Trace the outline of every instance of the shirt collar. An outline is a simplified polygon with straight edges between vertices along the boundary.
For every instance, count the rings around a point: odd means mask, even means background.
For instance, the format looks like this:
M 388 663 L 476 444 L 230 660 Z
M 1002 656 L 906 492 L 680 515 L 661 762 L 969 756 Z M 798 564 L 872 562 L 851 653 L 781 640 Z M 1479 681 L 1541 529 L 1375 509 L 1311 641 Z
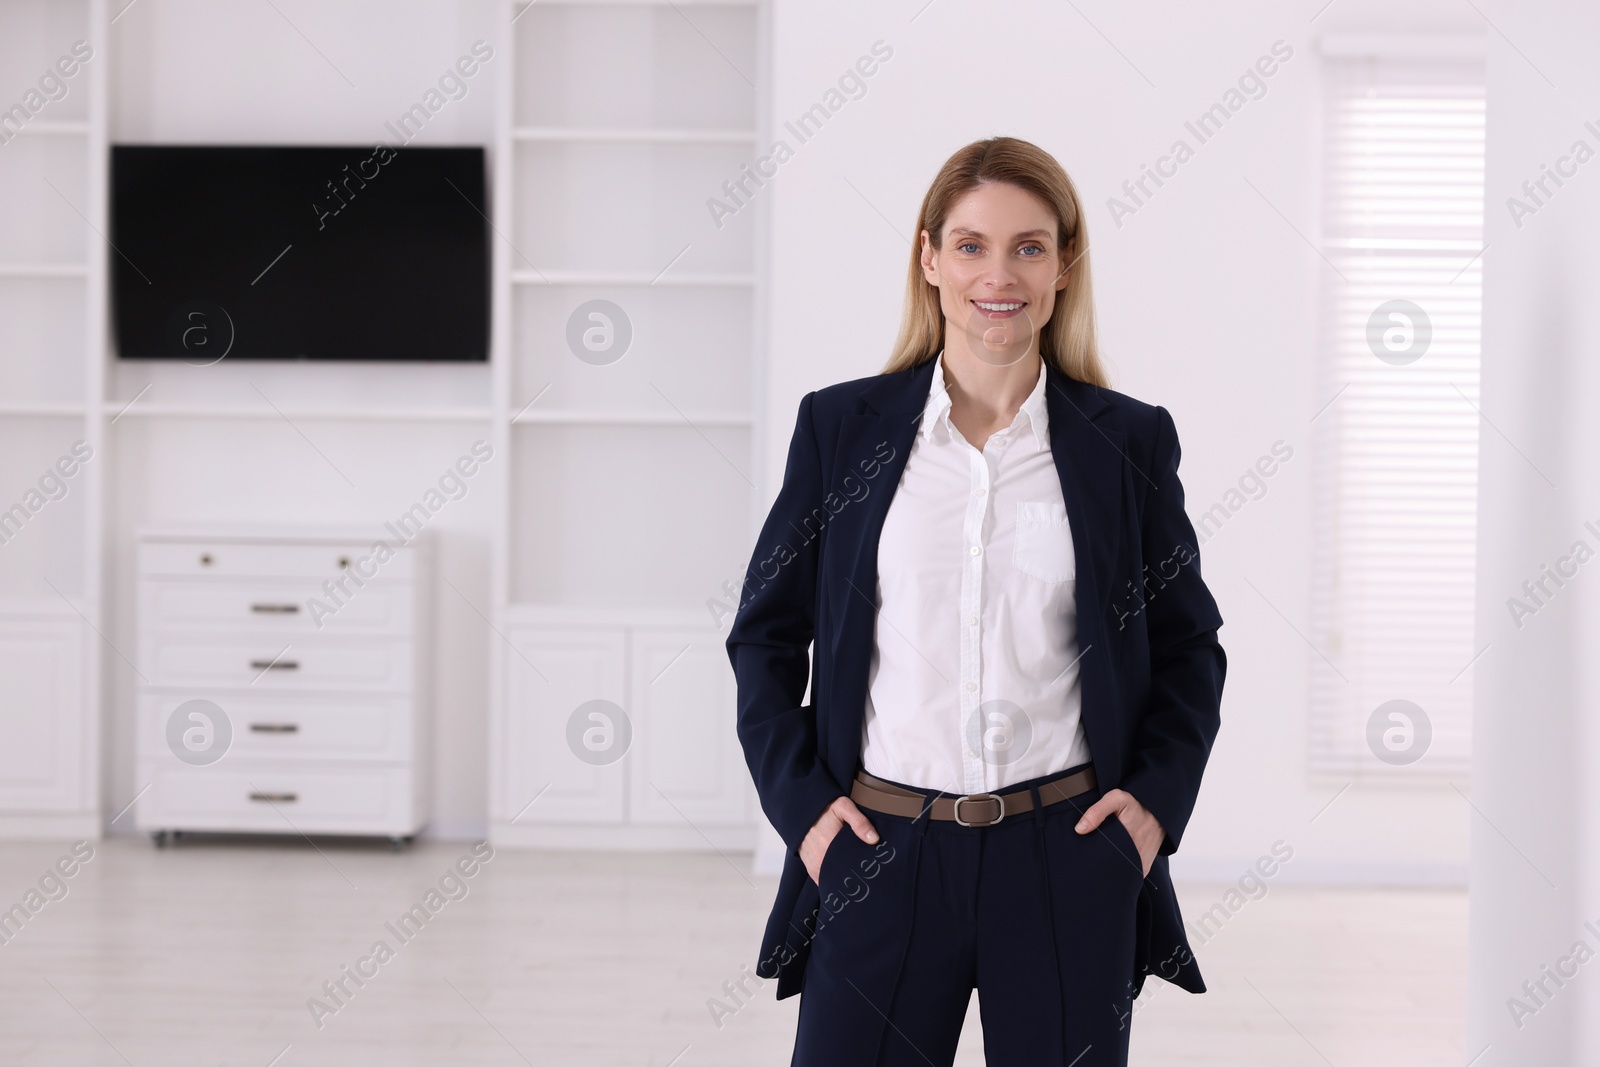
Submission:
M 951 402 L 944 378 L 942 348 L 936 358 L 928 396 L 918 434 L 930 435 L 936 425 L 947 423 Z M 1026 418 L 1040 450 L 1045 452 L 1050 448 L 1045 390 L 1047 376 L 1046 369 L 1041 361 L 1038 378 L 1033 389 L 1023 402 L 1019 410 Z

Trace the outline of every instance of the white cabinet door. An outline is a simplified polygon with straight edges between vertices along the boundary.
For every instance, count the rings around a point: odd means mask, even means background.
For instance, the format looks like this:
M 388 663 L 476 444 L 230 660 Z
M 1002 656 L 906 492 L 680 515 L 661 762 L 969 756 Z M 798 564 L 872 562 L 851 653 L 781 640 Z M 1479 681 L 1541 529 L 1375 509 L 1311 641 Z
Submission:
M 626 808 L 626 768 L 638 739 L 629 737 L 628 713 L 616 715 L 625 702 L 625 641 L 621 631 L 556 629 L 512 629 L 507 657 L 508 697 L 505 810 L 511 823 L 622 823 Z
M 76 812 L 82 807 L 82 656 L 79 621 L 73 620 L 0 620 L 0 678 L 5 680 L 0 697 L 0 811 Z
M 735 730 L 736 708 L 735 682 L 721 635 L 707 630 L 633 630 L 630 699 L 635 734 L 630 803 L 631 822 L 692 827 L 747 823 L 748 819 L 749 776 Z

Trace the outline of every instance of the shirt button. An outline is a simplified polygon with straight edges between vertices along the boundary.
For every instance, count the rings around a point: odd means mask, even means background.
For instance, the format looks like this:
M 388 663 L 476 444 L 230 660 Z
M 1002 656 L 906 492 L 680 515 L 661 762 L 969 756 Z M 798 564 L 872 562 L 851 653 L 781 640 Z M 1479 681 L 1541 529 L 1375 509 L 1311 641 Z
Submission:
M 966 621 L 968 626 L 976 626 L 978 623 L 978 618 L 975 616 L 969 616 Z
M 981 553 L 981 548 L 975 545 L 970 547 L 969 551 L 972 556 L 977 556 Z
M 969 692 L 977 690 L 977 684 L 969 681 L 965 684 L 964 688 Z

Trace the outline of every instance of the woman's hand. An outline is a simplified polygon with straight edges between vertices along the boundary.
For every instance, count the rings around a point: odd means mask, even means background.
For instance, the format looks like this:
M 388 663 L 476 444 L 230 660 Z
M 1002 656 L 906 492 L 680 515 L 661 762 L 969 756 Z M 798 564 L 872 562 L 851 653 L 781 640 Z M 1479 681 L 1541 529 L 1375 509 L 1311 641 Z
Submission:
M 825 810 L 803 840 L 798 851 L 803 864 L 814 883 L 819 882 L 820 868 L 826 851 L 834 837 L 847 822 L 859 838 L 869 844 L 877 844 L 878 835 L 871 823 L 848 796 L 840 796 Z
M 1078 833 L 1085 834 L 1097 829 L 1108 815 L 1115 813 L 1135 844 L 1141 859 L 1143 873 L 1146 877 L 1165 837 L 1165 832 L 1157 819 L 1130 794 L 1120 789 L 1112 788 L 1086 811 L 1075 827 Z

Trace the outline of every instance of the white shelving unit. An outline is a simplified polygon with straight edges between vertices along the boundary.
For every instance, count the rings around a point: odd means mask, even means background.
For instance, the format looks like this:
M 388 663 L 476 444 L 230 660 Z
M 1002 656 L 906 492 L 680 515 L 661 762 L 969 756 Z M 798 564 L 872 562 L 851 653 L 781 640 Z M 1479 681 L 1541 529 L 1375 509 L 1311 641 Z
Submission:
M 495 38 L 495 131 L 490 150 L 494 228 L 490 382 L 419 369 L 397 390 L 371 394 L 347 370 L 285 377 L 273 405 L 259 401 L 235 367 L 201 380 L 162 366 L 115 364 L 108 325 L 108 74 L 143 57 L 115 55 L 115 0 L 8 0 L 0 6 L 0 70 L 43 73 L 79 39 L 95 49 L 68 88 L 0 146 L 0 192 L 9 208 L 0 235 L 0 514 L 17 502 L 80 440 L 93 456 L 0 547 L 0 781 L 0 837 L 96 835 L 127 812 L 145 780 L 102 782 L 102 720 L 132 738 L 124 717 L 135 713 L 130 522 L 187 519 L 174 479 L 193 472 L 194 493 L 229 494 L 218 510 L 232 521 L 256 517 L 227 483 L 231 468 L 193 463 L 230 446 L 283 510 L 305 503 L 259 458 L 272 423 L 288 419 L 366 445 L 414 429 L 436 441 L 456 427 L 482 427 L 499 456 L 474 485 L 488 492 L 491 537 L 489 814 L 493 840 L 502 844 L 661 848 L 749 848 L 759 815 L 734 733 L 734 695 L 720 628 L 706 605 L 742 574 L 757 515 L 761 443 L 762 197 L 716 226 L 705 207 L 771 137 L 764 125 L 768 16 L 764 0 L 500 0 Z M 631 720 L 630 750 L 613 764 L 587 765 L 569 751 L 564 727 L 580 703 L 613 700 Z M 565 338 L 574 310 L 595 299 L 621 306 L 633 329 L 627 354 L 605 366 L 577 358 Z
M 754 512 L 760 431 L 757 262 L 763 205 L 757 201 L 717 228 L 704 205 L 762 144 L 766 6 L 758 2 L 671 4 L 637 0 L 607 3 L 509 1 L 501 34 L 515 76 L 502 84 L 495 156 L 496 266 L 493 429 L 502 482 L 492 571 L 496 627 L 506 639 L 494 645 L 490 801 L 491 837 L 497 844 L 658 848 L 751 847 L 757 810 L 734 732 L 734 689 L 719 627 L 704 605 L 743 569 Z M 619 306 L 631 327 L 631 347 L 615 362 L 580 360 L 568 342 L 568 322 L 588 301 Z M 581 707 L 601 699 L 621 709 L 632 735 L 625 753 L 609 761 L 587 762 L 572 751 L 570 722 Z
M 0 835 L 11 837 L 97 836 L 100 832 L 99 715 L 101 701 L 104 436 L 99 403 L 105 379 L 106 247 L 88 220 L 105 217 L 106 121 L 105 4 L 100 0 L 11 0 L 0 7 L 0 68 L 19 76 L 6 91 L 21 92 L 82 40 L 96 51 L 66 79 L 67 94 L 48 102 L 0 147 L 0 194 L 7 206 L 7 223 L 0 230 L 0 677 L 6 681 L 0 707 Z

